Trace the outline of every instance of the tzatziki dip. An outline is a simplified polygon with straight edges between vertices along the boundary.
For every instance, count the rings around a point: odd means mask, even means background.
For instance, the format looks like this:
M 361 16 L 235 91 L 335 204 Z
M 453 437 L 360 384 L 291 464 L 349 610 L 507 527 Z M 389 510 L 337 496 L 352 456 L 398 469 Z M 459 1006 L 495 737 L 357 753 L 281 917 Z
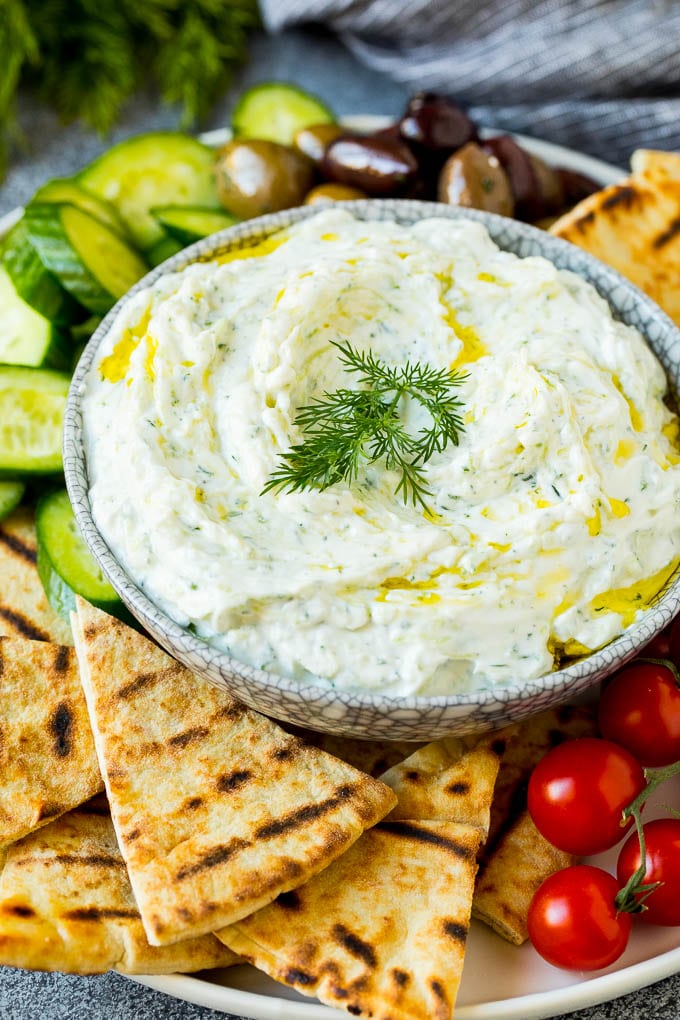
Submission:
M 680 558 L 680 460 L 676 449 L 677 421 L 664 402 L 667 386 L 664 371 L 638 331 L 615 320 L 607 304 L 587 282 L 539 257 L 522 258 L 499 249 L 479 222 L 433 217 L 410 226 L 357 219 L 335 208 L 318 214 L 255 246 L 167 274 L 126 302 L 100 347 L 85 383 L 84 429 L 92 511 L 97 527 L 125 570 L 160 609 L 239 661 L 296 679 L 396 695 L 438 695 L 523 683 L 553 670 L 563 657 L 584 654 L 609 642 L 647 608 Z M 362 386 L 343 364 L 336 344 L 346 342 L 392 366 L 416 363 L 466 374 L 456 390 L 464 425 L 459 438 L 423 464 L 428 506 L 402 499 L 397 472 L 380 460 L 362 462 L 354 479 L 300 491 L 266 488 L 286 452 L 304 441 L 298 410 L 336 390 Z M 404 408 L 405 425 L 418 433 L 420 409 Z

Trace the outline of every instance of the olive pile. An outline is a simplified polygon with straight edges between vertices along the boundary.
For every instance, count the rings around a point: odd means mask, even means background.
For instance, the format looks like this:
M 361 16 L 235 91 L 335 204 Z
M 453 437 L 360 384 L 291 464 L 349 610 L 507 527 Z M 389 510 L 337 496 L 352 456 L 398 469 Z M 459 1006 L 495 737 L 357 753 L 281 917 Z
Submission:
M 352 133 L 334 122 L 305 126 L 296 131 L 290 145 L 254 138 L 235 138 L 220 149 L 216 169 L 218 192 L 223 206 L 238 217 L 248 218 L 298 205 L 370 197 L 410 197 L 485 210 L 533 222 L 555 216 L 600 187 L 595 181 L 571 170 L 551 167 L 522 147 L 509 134 L 481 139 L 476 127 L 464 111 L 444 96 L 421 92 L 412 98 L 400 120 L 372 134 Z

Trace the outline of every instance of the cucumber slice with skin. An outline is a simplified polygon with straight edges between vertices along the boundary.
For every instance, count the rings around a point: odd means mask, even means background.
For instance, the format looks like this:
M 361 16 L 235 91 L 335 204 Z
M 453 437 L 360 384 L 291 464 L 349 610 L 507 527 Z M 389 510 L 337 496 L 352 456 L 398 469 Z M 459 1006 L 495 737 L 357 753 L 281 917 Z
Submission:
M 70 382 L 69 375 L 39 368 L 2 365 L 0 369 L 0 478 L 22 478 L 27 475 L 56 473 L 62 469 L 62 432 L 64 411 Z
M 166 205 L 196 205 L 219 209 L 213 168 L 215 159 L 214 150 L 190 136 L 177 132 L 161 132 L 141 135 L 115 145 L 77 175 L 77 183 L 86 190 L 112 203 L 122 218 L 129 232 L 141 249 L 147 250 L 163 238 L 164 232 L 150 211 L 152 207 Z
M 183 246 L 190 244 L 202 238 L 234 225 L 239 222 L 238 218 L 228 213 L 199 207 L 165 206 L 152 208 L 151 212 L 168 234 Z
M 124 293 L 149 270 L 139 254 L 128 245 L 125 240 L 92 216 L 75 206 L 67 204 L 33 203 L 26 208 L 25 218 L 30 239 L 45 266 L 57 277 L 65 289 L 86 308 L 96 314 L 105 314 Z
M 146 252 L 146 257 L 151 266 L 157 266 L 181 250 L 185 246 L 172 237 L 164 233 L 163 237 L 150 248 Z
M 69 369 L 71 362 L 70 343 L 67 337 L 60 329 L 30 306 L 20 297 L 6 268 L 0 264 L 0 362 L 5 364 L 62 369 Z
M 67 619 L 71 611 L 75 610 L 75 594 L 79 594 L 94 605 L 108 612 L 115 612 L 123 607 L 115 591 L 107 581 L 88 549 L 79 529 L 66 490 L 61 489 L 44 496 L 39 502 L 36 509 L 37 555 L 38 572 L 50 604 L 55 611 Z
M 126 227 L 112 204 L 104 199 L 87 191 L 79 185 L 75 178 L 56 178 L 49 181 L 34 194 L 32 201 L 75 205 L 94 217 L 114 231 L 128 239 Z
M 25 484 L 21 482 L 8 480 L 0 482 L 0 521 L 9 515 L 20 503 L 25 491 Z
M 46 269 L 30 240 L 26 223 L 23 218 L 10 232 L 5 239 L 2 249 L 2 262 L 10 277 L 19 297 L 44 318 L 58 324 L 68 325 L 79 317 L 79 307 L 73 299 L 61 286 L 53 274 Z
M 290 145 L 299 130 L 316 124 L 336 122 L 335 116 L 328 106 L 317 97 L 293 85 L 283 82 L 268 82 L 255 86 L 244 93 L 235 107 L 232 117 L 232 128 L 235 136 L 273 141 L 285 145 Z

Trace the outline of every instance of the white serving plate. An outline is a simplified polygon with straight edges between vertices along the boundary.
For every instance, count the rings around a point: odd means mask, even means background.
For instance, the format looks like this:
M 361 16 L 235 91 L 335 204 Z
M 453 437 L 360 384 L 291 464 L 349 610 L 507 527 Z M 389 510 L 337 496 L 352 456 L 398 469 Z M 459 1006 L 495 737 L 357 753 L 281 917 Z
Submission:
M 472 921 L 463 976 L 456 1009 L 456 1020 L 540 1020 L 604 1002 L 655 982 L 680 971 L 680 928 L 636 927 L 627 951 L 613 966 L 594 974 L 561 971 L 542 961 L 528 943 L 519 949 L 505 942 L 478 921 Z M 131 979 L 175 998 L 253 1020 L 332 1020 L 347 1015 L 281 986 L 250 966 L 241 966 L 194 975 L 141 976 Z M 605 185 L 618 182 L 624 173 L 617 167 L 549 142 L 517 135 L 519 143 L 548 163 L 584 173 Z M 647 820 L 665 813 L 667 805 L 680 810 L 680 778 L 658 792 L 646 812 Z M 345 119 L 348 127 L 360 131 L 372 131 L 386 125 L 386 117 L 358 116 Z M 16 209 L 0 219 L 0 238 L 21 217 L 22 209 Z M 221 144 L 230 137 L 227 130 L 217 130 L 201 137 L 209 144 Z M 615 850 L 591 860 L 611 869 L 617 859 Z

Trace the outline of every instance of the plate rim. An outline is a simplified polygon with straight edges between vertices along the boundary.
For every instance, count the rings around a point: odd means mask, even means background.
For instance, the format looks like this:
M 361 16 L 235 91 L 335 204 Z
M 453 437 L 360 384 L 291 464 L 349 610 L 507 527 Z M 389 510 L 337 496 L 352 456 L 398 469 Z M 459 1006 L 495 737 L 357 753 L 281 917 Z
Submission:
M 542 1020 L 575 1010 L 594 1006 L 645 987 L 680 971 L 680 946 L 614 971 L 565 986 L 487 1002 L 464 1005 L 456 1009 L 456 1020 Z M 222 1012 L 232 1012 L 257 1020 L 327 1020 L 344 1014 L 313 999 L 302 1001 L 231 987 L 188 974 L 163 975 L 122 975 L 129 980 L 175 998 Z M 513 133 L 520 143 L 539 157 L 578 170 L 595 178 L 605 186 L 620 182 L 627 175 L 623 169 L 578 151 L 538 138 Z M 344 124 L 355 130 L 375 131 L 390 122 L 390 118 L 382 115 L 356 115 L 342 118 Z M 0 238 L 10 230 L 21 217 L 24 208 L 17 207 L 0 217 Z M 220 145 L 230 137 L 230 132 L 224 128 L 198 135 L 207 144 Z M 499 133 L 491 128 L 481 131 L 483 136 Z

